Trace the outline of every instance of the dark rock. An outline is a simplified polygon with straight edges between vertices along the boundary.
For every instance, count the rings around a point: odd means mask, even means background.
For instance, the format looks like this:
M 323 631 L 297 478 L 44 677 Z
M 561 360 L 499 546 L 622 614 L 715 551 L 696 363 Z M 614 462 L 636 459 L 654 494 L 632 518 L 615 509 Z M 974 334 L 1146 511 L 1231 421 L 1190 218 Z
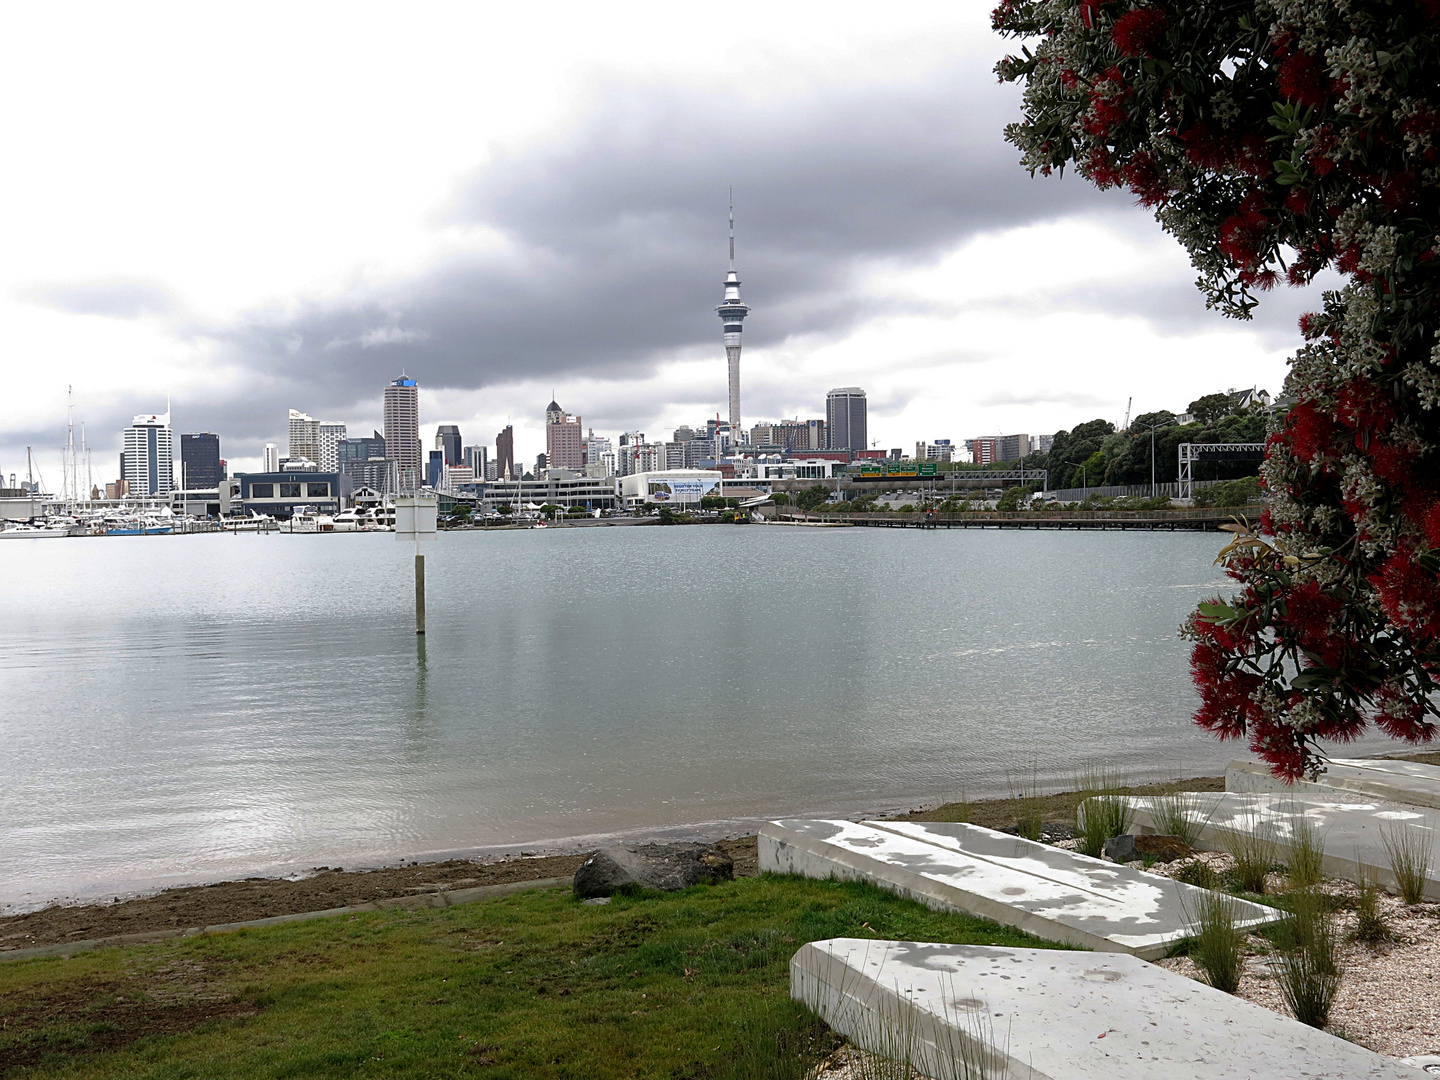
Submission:
M 693 844 L 655 844 L 608 848 L 591 854 L 574 875 L 574 894 L 581 898 L 608 896 L 627 887 L 673 891 L 699 884 L 710 884 L 733 878 L 733 861 L 719 848 L 711 845 Z
M 1138 858 L 1149 858 L 1159 862 L 1170 862 L 1195 854 L 1194 849 L 1184 842 L 1180 837 L 1171 835 L 1141 835 L 1135 837 L 1134 849 Z
M 1147 859 L 1157 862 L 1169 862 L 1194 854 L 1194 850 L 1178 837 L 1167 835 L 1130 835 L 1126 834 L 1106 840 L 1102 848 L 1102 856 L 1120 864 Z
M 1102 847 L 1102 856 L 1114 862 L 1121 863 L 1127 863 L 1139 857 L 1136 853 L 1136 836 L 1125 834 L 1105 840 Z

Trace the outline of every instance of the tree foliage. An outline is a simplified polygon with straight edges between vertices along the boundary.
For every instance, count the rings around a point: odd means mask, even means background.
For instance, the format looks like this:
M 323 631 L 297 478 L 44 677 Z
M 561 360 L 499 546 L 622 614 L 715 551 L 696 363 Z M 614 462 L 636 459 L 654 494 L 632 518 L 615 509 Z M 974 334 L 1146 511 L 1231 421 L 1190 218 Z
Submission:
M 1190 0 L 1162 5 L 1131 0 L 1006 0 L 994 13 L 996 29 L 1026 43 L 996 67 L 1002 80 L 1024 82 L 1024 118 L 1006 131 L 1032 173 L 1073 168 L 1102 188 L 1127 187 L 1187 249 L 1210 307 L 1247 319 L 1261 293 L 1283 280 L 1301 286 L 1329 266 L 1346 281 L 1299 323 L 1305 344 L 1293 359 L 1285 392 L 1296 403 L 1274 424 L 1263 473 L 1271 501 L 1257 536 L 1241 536 L 1221 554 L 1239 593 L 1201 606 L 1186 626 L 1202 705 L 1196 721 L 1222 738 L 1243 738 L 1282 775 L 1295 778 L 1320 768 L 1320 740 L 1353 740 L 1370 722 L 1394 737 L 1423 742 L 1436 732 L 1436 666 L 1440 661 L 1440 348 L 1437 344 L 1437 220 L 1440 216 L 1440 0 Z

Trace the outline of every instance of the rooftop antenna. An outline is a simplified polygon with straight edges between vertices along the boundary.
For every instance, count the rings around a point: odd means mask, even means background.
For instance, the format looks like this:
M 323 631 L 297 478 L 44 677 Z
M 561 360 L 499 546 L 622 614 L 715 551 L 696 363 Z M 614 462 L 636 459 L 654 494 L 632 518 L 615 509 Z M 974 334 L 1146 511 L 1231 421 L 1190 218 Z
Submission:
M 734 228 L 733 205 L 733 184 L 729 189 L 729 269 L 733 271 L 735 268 L 735 245 Z

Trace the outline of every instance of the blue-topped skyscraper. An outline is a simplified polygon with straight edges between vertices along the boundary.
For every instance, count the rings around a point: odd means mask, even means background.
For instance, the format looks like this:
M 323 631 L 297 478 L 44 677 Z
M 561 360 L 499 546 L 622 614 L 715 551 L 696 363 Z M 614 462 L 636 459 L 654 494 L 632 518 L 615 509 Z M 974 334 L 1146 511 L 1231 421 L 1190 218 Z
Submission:
M 741 336 L 743 320 L 751 309 L 742 302 L 740 295 L 740 282 L 735 267 L 735 251 L 733 205 L 732 198 L 729 220 L 729 270 L 724 283 L 724 302 L 716 308 L 723 323 L 724 339 L 728 366 L 729 420 L 733 438 L 738 438 L 741 427 L 739 370 L 741 350 Z

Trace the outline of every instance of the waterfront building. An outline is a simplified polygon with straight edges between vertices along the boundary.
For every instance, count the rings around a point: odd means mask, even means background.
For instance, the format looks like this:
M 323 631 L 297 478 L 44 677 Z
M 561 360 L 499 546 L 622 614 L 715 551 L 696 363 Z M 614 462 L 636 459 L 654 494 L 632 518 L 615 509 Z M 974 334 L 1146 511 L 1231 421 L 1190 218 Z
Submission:
M 317 425 L 317 455 L 314 459 L 319 465 L 322 471 L 331 472 L 339 471 L 339 444 L 347 439 L 347 426 L 343 423 L 331 421 L 320 421 Z
M 136 415 L 131 426 L 125 429 L 122 439 L 121 476 L 127 482 L 131 495 L 153 495 L 166 494 L 173 489 L 173 444 L 169 411 L 164 414 L 146 414 Z
M 619 494 L 625 506 L 657 505 L 694 506 L 705 496 L 710 494 L 720 485 L 723 473 L 718 470 L 686 469 L 667 470 L 637 472 L 624 476 L 619 480 Z
M 413 491 L 421 481 L 422 457 L 418 409 L 418 382 L 402 374 L 384 389 L 384 438 L 387 458 L 395 464 L 399 491 Z
M 240 486 L 239 498 L 245 514 L 257 513 L 279 518 L 288 518 L 297 512 L 334 513 L 344 508 L 353 488 L 349 477 L 343 473 L 324 473 L 309 471 L 279 471 L 238 475 Z
M 580 416 L 572 417 L 563 411 L 556 401 L 552 400 L 547 407 L 545 415 L 546 445 L 546 467 L 579 470 L 585 463 L 585 447 Z
M 197 517 L 219 518 L 222 512 L 220 485 L 223 481 L 217 480 L 217 484 L 210 488 L 175 488 L 169 494 L 169 504 L 173 513 Z
M 826 414 L 827 450 L 865 450 L 868 446 L 868 425 L 866 392 L 858 387 L 841 387 L 827 392 Z
M 496 437 L 496 450 L 497 476 L 501 478 L 515 478 L 514 436 L 513 425 L 507 425 Z
M 724 342 L 727 360 L 729 420 L 732 430 L 737 432 L 741 429 L 740 379 L 741 334 L 744 320 L 751 309 L 742 302 L 740 295 L 740 282 L 735 267 L 735 248 L 733 206 L 732 202 L 729 219 L 729 270 L 724 282 L 724 300 L 717 308 L 717 313 L 722 321 Z
M 290 460 L 303 459 L 318 461 L 320 457 L 319 434 L 319 421 L 300 411 L 290 408 L 288 416 L 288 456 Z
M 462 464 L 462 440 L 458 425 L 448 424 L 438 425 L 435 441 L 435 449 L 442 451 L 445 465 L 450 466 Z
M 280 470 L 280 457 L 276 443 L 266 443 L 263 450 L 262 459 L 262 470 L 266 472 L 275 472 Z
M 211 433 L 182 433 L 180 437 L 181 477 L 181 487 L 188 489 L 216 489 L 223 474 L 218 435 Z
M 474 496 L 485 511 L 492 511 L 502 504 L 518 509 L 527 506 L 542 506 L 548 503 L 566 508 L 609 509 L 617 506 L 616 480 L 612 477 L 592 477 L 565 470 L 554 469 L 542 477 L 528 479 L 499 479 L 492 481 L 457 484 L 455 494 Z

